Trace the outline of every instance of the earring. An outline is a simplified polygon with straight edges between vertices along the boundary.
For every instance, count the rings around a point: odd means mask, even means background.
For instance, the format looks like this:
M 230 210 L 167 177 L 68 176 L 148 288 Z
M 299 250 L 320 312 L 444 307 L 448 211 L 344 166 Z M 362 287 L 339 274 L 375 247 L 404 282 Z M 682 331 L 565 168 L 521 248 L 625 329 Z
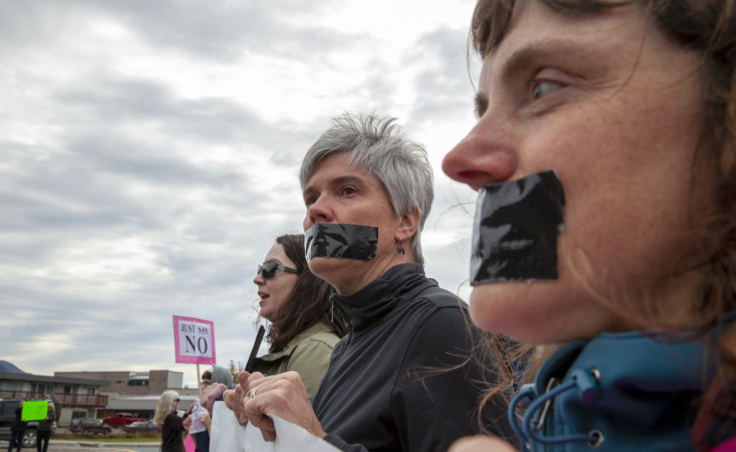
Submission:
M 405 255 L 405 248 L 400 244 L 397 248 L 397 252 L 402 255 Z

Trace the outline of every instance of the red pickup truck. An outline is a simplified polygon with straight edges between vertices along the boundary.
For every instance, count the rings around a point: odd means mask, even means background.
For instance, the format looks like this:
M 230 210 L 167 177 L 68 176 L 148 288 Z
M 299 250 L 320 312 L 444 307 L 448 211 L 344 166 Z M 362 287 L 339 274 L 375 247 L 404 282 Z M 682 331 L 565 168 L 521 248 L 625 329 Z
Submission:
M 145 421 L 147 419 L 137 417 L 133 417 L 132 413 L 118 413 L 113 416 L 104 418 L 102 423 L 105 424 L 117 427 L 121 427 L 129 424 L 133 422 L 141 421 Z

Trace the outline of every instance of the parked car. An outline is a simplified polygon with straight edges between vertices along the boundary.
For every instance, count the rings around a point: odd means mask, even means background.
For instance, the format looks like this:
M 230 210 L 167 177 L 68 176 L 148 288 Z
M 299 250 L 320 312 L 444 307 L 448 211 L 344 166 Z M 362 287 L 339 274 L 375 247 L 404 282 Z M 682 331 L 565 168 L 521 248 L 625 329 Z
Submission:
M 135 417 L 130 413 L 118 413 L 113 416 L 104 418 L 102 423 L 117 427 L 122 427 L 131 423 L 140 421 L 144 421 L 147 419 Z
M 11 436 L 10 432 L 10 428 L 15 418 L 15 410 L 20 404 L 20 400 L 16 399 L 8 399 L 4 400 L 0 400 L 0 440 L 9 440 Z M 28 421 L 26 425 L 25 433 L 22 440 L 23 447 L 36 447 L 36 441 L 38 422 L 36 421 Z M 56 421 L 52 425 L 52 436 L 56 428 Z M 53 401 L 48 401 L 51 406 L 53 406 Z
M 70 429 L 71 433 L 78 433 L 107 434 L 113 430 L 109 425 L 105 425 L 102 419 L 90 418 L 75 418 L 71 420 Z
M 155 424 L 150 420 L 140 421 L 134 422 L 124 427 L 123 427 L 125 431 L 131 433 L 140 432 L 159 431 L 161 427 Z

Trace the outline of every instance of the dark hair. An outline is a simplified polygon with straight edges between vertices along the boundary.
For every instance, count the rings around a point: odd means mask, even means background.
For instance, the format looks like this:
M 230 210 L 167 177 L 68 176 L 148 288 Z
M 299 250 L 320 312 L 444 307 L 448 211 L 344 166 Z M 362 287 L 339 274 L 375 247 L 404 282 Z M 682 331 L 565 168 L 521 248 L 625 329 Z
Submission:
M 622 7 L 637 7 L 650 17 L 661 33 L 677 45 L 698 52 L 702 63 L 694 69 L 702 81 L 703 117 L 704 128 L 696 155 L 696 159 L 709 159 L 718 171 L 716 191 L 716 211 L 707 218 L 707 225 L 695 239 L 702 246 L 703 256 L 700 266 L 699 295 L 690 302 L 687 320 L 672 319 L 670 310 L 654 306 L 664 300 L 642 300 L 637 304 L 623 302 L 619 304 L 602 300 L 624 318 L 634 322 L 639 329 L 664 328 L 675 331 L 683 327 L 699 327 L 715 345 L 706 359 L 714 359 L 718 373 L 708 384 L 691 433 L 700 449 L 708 450 L 724 438 L 731 436 L 736 425 L 736 337 L 736 214 L 736 61 L 736 0 L 538 0 L 561 14 L 582 18 Z M 494 50 L 504 38 L 512 18 L 515 0 L 478 0 L 471 23 L 470 37 L 474 49 L 483 57 Z M 516 380 L 514 359 L 527 354 L 532 346 L 527 345 L 511 353 L 501 347 L 495 347 L 494 353 L 506 378 L 500 378 L 499 386 L 490 389 L 485 400 L 491 395 L 508 387 Z M 528 356 L 541 357 L 552 349 L 547 346 L 543 354 L 535 353 Z M 497 342 L 492 334 L 489 343 Z
M 309 269 L 305 258 L 304 241 L 304 234 L 288 234 L 277 237 L 276 242 L 282 245 L 286 255 L 294 262 L 298 272 L 297 279 L 291 294 L 278 311 L 268 331 L 268 338 L 270 342 L 270 352 L 280 351 L 298 334 L 321 321 L 331 325 L 335 333 L 340 337 L 344 336 L 347 331 L 346 325 L 341 316 L 334 312 L 330 298 L 335 291 L 331 285 L 312 273 Z

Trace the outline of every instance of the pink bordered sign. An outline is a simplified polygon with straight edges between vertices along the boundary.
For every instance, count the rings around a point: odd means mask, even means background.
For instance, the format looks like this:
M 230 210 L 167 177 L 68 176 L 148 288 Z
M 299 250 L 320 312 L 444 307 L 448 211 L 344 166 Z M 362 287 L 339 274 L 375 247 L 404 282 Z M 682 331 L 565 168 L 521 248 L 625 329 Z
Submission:
M 214 329 L 212 321 L 188 317 L 174 315 L 173 320 L 176 360 L 177 363 L 216 364 L 215 351 Z

